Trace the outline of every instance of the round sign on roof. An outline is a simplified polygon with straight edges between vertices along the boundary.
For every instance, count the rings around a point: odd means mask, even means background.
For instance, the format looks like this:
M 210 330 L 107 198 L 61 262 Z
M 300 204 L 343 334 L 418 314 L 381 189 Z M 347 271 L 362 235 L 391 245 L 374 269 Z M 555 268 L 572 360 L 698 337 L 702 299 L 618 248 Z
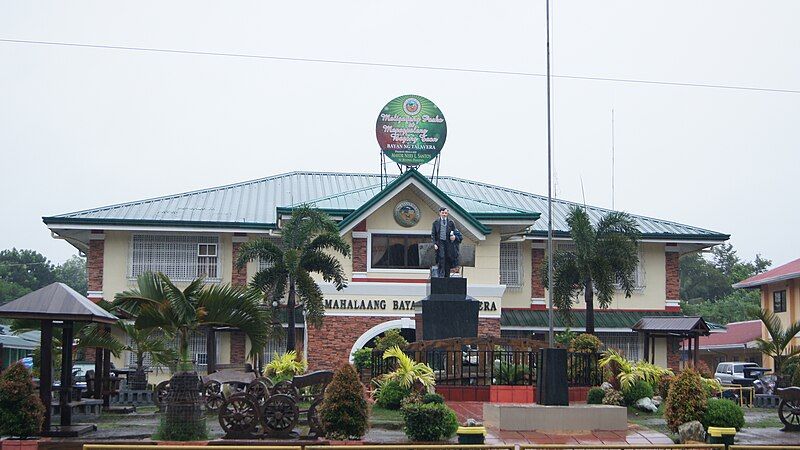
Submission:
M 402 165 L 411 166 L 417 166 L 427 163 L 436 157 L 443 147 L 446 137 L 446 124 L 443 114 L 433 102 L 421 96 L 415 95 L 403 95 L 388 102 L 379 115 L 376 125 L 376 133 L 378 142 L 384 154 L 392 160 Z

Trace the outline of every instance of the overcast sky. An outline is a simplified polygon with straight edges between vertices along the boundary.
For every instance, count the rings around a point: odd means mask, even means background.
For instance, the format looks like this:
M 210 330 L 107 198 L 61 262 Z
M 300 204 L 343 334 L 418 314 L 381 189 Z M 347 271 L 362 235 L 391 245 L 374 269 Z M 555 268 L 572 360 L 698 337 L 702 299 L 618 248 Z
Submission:
M 441 161 L 441 173 L 543 194 L 547 194 L 546 115 L 545 78 L 545 31 L 544 0 L 531 1 L 229 1 L 95 1 L 41 2 L 0 0 L 0 39 L 24 40 L 522 73 L 531 75 L 488 73 L 0 42 L 0 132 L 2 213 L 0 248 L 33 248 L 59 263 L 76 252 L 69 244 L 51 238 L 40 217 L 220 185 L 297 170 L 371 172 L 380 170 L 374 122 L 385 102 L 408 92 L 432 99 L 444 113 L 449 130 Z M 612 206 L 612 109 L 615 116 L 616 181 L 615 208 L 728 233 L 740 256 L 751 260 L 757 252 L 779 264 L 800 257 L 798 192 L 800 93 L 728 89 L 557 78 L 553 80 L 555 174 L 558 197 L 604 207 Z M 794 1 L 552 1 L 552 62 L 554 75 L 750 87 L 800 91 L 800 2 Z

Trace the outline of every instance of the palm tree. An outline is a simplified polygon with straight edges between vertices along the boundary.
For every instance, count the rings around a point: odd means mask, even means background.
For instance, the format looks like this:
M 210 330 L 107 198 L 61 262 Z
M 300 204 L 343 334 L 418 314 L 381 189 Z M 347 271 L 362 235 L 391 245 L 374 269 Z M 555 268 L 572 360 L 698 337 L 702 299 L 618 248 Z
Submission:
M 189 353 L 189 341 L 191 333 L 202 326 L 229 326 L 238 328 L 246 334 L 252 344 L 251 355 L 258 354 L 266 344 L 267 332 L 262 324 L 269 319 L 258 303 L 259 293 L 246 288 L 224 285 L 203 286 L 204 280 L 200 278 L 193 281 L 183 290 L 174 285 L 165 274 L 148 272 L 139 276 L 137 280 L 137 288 L 120 293 L 115 296 L 115 306 L 135 317 L 135 328 L 142 330 L 160 329 L 170 336 L 177 336 L 179 343 L 178 353 L 180 360 L 179 370 L 191 370 L 192 364 Z
M 756 338 L 756 346 L 764 355 L 773 357 L 775 373 L 780 381 L 786 364 L 791 358 L 800 358 L 800 346 L 791 346 L 793 338 L 800 332 L 800 321 L 790 324 L 788 328 L 784 329 L 780 318 L 774 313 L 765 309 L 761 309 L 756 312 L 756 316 L 761 320 L 769 335 L 770 340 L 765 340 L 761 338 Z
M 310 274 L 317 273 L 321 275 L 324 281 L 333 283 L 338 291 L 346 287 L 345 272 L 340 263 L 332 253 L 338 253 L 346 257 L 350 256 L 350 247 L 339 234 L 336 224 L 323 212 L 304 206 L 293 210 L 292 216 L 284 225 L 281 231 L 281 246 L 276 245 L 267 239 L 259 239 L 247 242 L 241 246 L 237 261 L 237 267 L 242 268 L 249 262 L 258 259 L 262 262 L 267 263 L 269 267 L 256 273 L 250 285 L 262 291 L 266 301 L 271 297 L 271 305 L 276 308 L 284 297 L 288 287 L 287 310 L 288 319 L 287 338 L 287 352 L 296 350 L 295 337 L 295 314 L 297 306 L 302 306 L 308 322 L 317 327 L 322 325 L 324 314 L 324 305 L 322 292 Z
M 575 298 L 583 291 L 586 307 L 586 333 L 594 334 L 594 310 L 595 292 L 600 307 L 605 308 L 612 302 L 616 284 L 621 287 L 626 297 L 630 297 L 634 284 L 633 274 L 638 264 L 638 246 L 639 232 L 634 220 L 628 213 L 609 211 L 594 227 L 585 209 L 573 206 L 567 218 L 567 222 L 570 228 L 570 236 L 575 245 L 574 250 L 558 251 L 553 255 L 553 303 L 564 314 L 568 314 Z M 547 286 L 547 272 L 543 269 L 543 278 Z

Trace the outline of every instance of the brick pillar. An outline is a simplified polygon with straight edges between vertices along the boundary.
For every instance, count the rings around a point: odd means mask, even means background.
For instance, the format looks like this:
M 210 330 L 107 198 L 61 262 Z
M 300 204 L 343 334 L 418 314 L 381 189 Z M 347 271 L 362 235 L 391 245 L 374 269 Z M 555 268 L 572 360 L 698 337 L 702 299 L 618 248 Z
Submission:
M 540 241 L 536 241 L 532 244 L 531 253 L 531 305 L 532 309 L 546 309 L 545 291 L 545 287 L 542 279 L 541 272 L 545 259 L 545 249 Z
M 104 234 L 102 230 L 92 230 L 89 239 L 89 249 L 87 255 L 87 297 L 95 302 L 103 299 L 103 284 L 104 262 Z
M 666 248 L 665 257 L 666 289 L 666 300 L 665 309 L 668 311 L 680 311 L 680 289 L 679 252 L 676 244 L 667 244 Z
M 248 240 L 247 235 L 243 233 L 235 233 L 233 238 L 232 247 L 232 257 L 231 280 L 231 284 L 235 286 L 243 286 L 247 284 L 247 268 L 245 267 L 239 269 L 236 267 L 236 263 L 242 244 Z
M 680 351 L 679 338 L 669 337 L 666 342 L 667 346 L 667 364 L 668 368 L 672 370 L 676 373 L 680 370 L 680 362 L 681 358 Z
M 478 337 L 491 337 L 498 338 L 501 336 L 500 325 L 500 318 L 478 318 Z
M 244 364 L 246 355 L 246 338 L 244 333 L 240 331 L 231 332 L 230 341 L 230 364 Z
M 415 313 L 414 319 L 415 323 L 415 341 L 423 341 L 423 326 L 422 313 Z
M 354 279 L 357 272 L 367 273 L 367 232 L 366 221 L 364 220 L 359 223 L 353 230 L 352 236 L 353 260 L 353 265 Z

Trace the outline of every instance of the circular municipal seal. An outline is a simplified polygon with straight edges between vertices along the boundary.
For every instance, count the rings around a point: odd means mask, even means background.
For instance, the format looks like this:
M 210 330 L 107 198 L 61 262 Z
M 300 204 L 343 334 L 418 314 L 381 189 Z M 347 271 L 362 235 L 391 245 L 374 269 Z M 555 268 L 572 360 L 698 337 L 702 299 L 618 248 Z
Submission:
M 403 109 L 406 114 L 413 116 L 419 113 L 421 108 L 419 100 L 413 97 L 408 97 L 403 103 Z
M 419 207 L 411 201 L 401 201 L 396 206 L 394 210 L 394 217 L 396 222 L 403 227 L 412 227 L 419 222 L 421 213 Z

